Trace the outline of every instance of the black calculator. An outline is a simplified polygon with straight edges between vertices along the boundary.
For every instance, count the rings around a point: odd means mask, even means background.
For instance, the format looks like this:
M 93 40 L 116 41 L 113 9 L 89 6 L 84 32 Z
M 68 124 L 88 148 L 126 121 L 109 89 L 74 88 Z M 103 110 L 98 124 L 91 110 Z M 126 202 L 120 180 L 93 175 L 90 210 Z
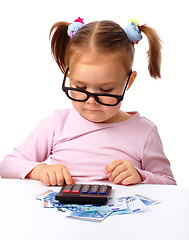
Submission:
M 75 184 L 69 185 L 63 184 L 63 185 L 60 191 L 55 197 L 55 199 L 60 201 L 60 203 L 71 204 L 94 204 L 101 205 L 106 204 L 109 198 L 110 198 L 112 187 L 108 185 L 85 184 Z

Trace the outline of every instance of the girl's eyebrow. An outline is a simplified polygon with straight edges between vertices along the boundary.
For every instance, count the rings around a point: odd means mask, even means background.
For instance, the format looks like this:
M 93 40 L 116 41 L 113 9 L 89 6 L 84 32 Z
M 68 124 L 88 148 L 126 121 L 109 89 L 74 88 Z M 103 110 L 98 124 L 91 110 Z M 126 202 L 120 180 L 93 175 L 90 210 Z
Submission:
M 72 82 L 77 83 L 82 83 L 83 84 L 84 83 L 85 85 L 86 82 L 80 80 L 72 79 L 71 80 Z
M 113 81 L 109 82 L 100 83 L 99 86 L 108 86 L 106 85 L 110 86 L 108 85 L 114 85 L 115 86 L 116 85 L 117 87 L 118 83 L 119 82 Z M 83 84 L 87 85 L 87 82 L 80 80 L 75 79 L 71 79 L 72 82 L 75 83 L 79 84 Z

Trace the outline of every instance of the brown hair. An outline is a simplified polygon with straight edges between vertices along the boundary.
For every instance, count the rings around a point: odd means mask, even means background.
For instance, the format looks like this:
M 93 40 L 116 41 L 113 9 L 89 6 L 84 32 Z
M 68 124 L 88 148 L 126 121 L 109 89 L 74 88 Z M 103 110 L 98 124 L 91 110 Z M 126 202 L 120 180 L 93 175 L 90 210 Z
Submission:
M 52 34 L 51 44 L 51 48 L 52 54 L 60 69 L 64 73 L 69 64 L 70 58 L 74 55 L 80 56 L 84 52 L 91 51 L 95 53 L 103 54 L 106 53 L 117 54 L 124 65 L 127 72 L 129 72 L 132 67 L 133 62 L 134 58 L 134 45 L 128 38 L 123 28 L 116 23 L 111 21 L 96 21 L 85 25 L 81 28 L 78 31 L 71 40 L 67 33 L 68 27 L 70 23 L 64 22 L 58 22 L 53 25 L 50 31 L 50 38 Z M 161 60 L 161 43 L 160 39 L 155 30 L 145 25 L 141 25 L 143 26 L 139 26 L 139 30 L 143 32 L 146 36 L 149 42 L 148 59 L 149 63 L 148 67 L 150 74 L 153 78 L 160 78 L 161 76 L 160 72 Z

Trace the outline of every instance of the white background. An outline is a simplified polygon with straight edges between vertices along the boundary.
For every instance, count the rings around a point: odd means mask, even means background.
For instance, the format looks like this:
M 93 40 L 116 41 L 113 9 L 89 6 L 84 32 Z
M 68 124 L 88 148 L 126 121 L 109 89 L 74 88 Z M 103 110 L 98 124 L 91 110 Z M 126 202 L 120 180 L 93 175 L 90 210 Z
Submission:
M 72 22 L 78 17 L 84 18 L 85 23 L 97 20 L 111 19 L 124 27 L 130 19 L 136 18 L 140 25 L 146 23 L 158 31 L 163 41 L 162 79 L 156 80 L 150 78 L 147 69 L 146 51 L 149 49 L 145 36 L 136 47 L 135 61 L 133 69 L 137 71 L 138 75 L 136 80 L 132 87 L 126 94 L 121 108 L 126 111 L 138 111 L 156 124 L 163 142 L 165 152 L 170 161 L 175 178 L 179 185 L 189 185 L 189 176 L 188 172 L 189 164 L 188 150 L 189 146 L 188 135 L 189 131 L 188 96 L 188 55 L 189 51 L 188 16 L 188 4 L 186 0 L 174 1 L 161 1 L 144 0 L 122 1 L 118 0 L 114 1 L 97 0 L 93 1 L 37 0 L 30 1 L 18 0 L 0 1 L 0 109 L 1 113 L 0 124 L 0 160 L 14 148 L 22 142 L 29 133 L 33 130 L 37 123 L 57 109 L 71 107 L 70 102 L 62 92 L 61 87 L 63 75 L 52 58 L 50 50 L 49 32 L 52 25 L 58 21 L 65 21 Z

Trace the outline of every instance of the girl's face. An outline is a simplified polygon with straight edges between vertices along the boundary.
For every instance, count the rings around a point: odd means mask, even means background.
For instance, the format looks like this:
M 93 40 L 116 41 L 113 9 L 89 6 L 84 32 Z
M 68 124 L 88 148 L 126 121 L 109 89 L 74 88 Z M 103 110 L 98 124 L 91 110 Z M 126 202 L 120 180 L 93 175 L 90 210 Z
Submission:
M 104 56 L 95 60 L 85 60 L 78 60 L 70 70 L 70 87 L 77 88 L 88 91 L 92 93 L 106 93 L 111 94 L 122 95 L 125 87 L 128 76 L 127 77 L 126 71 L 123 66 L 119 63 L 117 58 L 107 55 L 109 56 Z M 120 109 L 121 103 L 115 106 L 105 106 L 97 102 L 94 97 L 90 97 L 86 102 L 81 102 L 71 101 L 74 107 L 80 115 L 89 121 L 97 123 L 107 123 L 114 122 L 118 121 L 120 113 Z

